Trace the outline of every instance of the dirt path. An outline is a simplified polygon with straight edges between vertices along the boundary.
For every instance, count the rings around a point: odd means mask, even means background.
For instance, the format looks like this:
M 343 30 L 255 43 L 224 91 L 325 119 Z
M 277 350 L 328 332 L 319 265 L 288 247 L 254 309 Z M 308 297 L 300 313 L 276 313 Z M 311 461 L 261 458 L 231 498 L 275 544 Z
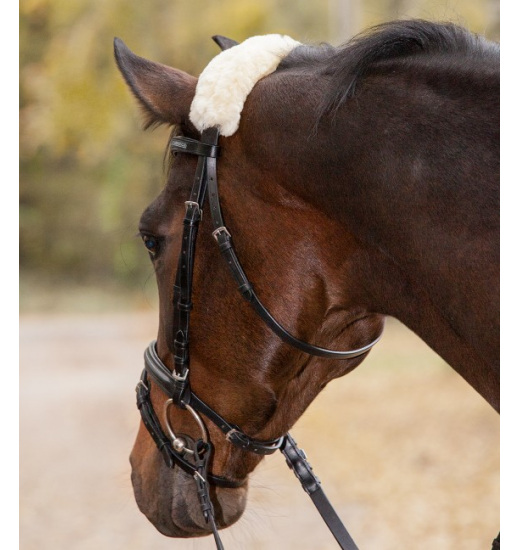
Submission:
M 499 418 L 471 388 L 409 332 L 390 322 L 383 340 L 358 370 L 329 386 L 292 431 L 309 456 L 327 493 L 362 550 L 442 549 L 470 550 L 487 549 L 499 529 Z M 207 550 L 215 548 L 211 539 L 173 540 L 161 536 L 138 510 L 132 497 L 128 457 L 140 418 L 134 404 L 134 389 L 142 364 L 142 351 L 154 335 L 156 321 L 154 313 L 102 316 L 25 316 L 21 317 L 20 506 L 20 547 L 24 550 L 42 549 Z M 309 500 L 286 467 L 280 455 L 267 458 L 252 477 L 248 508 L 240 523 L 221 533 L 226 549 L 337 549 L 335 544 Z

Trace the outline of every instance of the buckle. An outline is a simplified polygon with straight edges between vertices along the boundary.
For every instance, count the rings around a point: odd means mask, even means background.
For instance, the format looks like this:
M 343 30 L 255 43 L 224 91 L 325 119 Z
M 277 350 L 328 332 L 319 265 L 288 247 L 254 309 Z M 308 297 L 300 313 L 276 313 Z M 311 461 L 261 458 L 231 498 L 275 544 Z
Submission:
M 179 382 L 185 382 L 187 378 L 189 373 L 189 369 L 186 369 L 183 375 L 178 374 L 175 370 L 171 373 L 172 378 L 176 381 Z
M 212 235 L 218 243 L 218 239 L 220 235 L 220 234 L 224 233 L 225 234 L 230 238 L 231 238 L 231 235 L 228 230 L 225 226 L 220 226 L 222 227 L 219 227 L 212 232 Z
M 180 149 L 181 151 L 183 150 L 187 150 L 188 146 L 188 142 L 186 141 L 184 137 L 180 136 L 182 137 L 173 138 L 170 143 L 170 146 L 172 150 Z
M 149 392 L 149 388 L 148 387 L 143 380 L 140 379 L 137 384 L 135 388 L 135 391 L 138 393 L 141 386 L 147 393 Z
M 233 443 L 233 438 L 235 434 L 240 434 L 239 430 L 234 428 L 230 430 L 225 434 L 225 438 L 228 442 Z
M 187 213 L 189 208 L 191 207 L 197 210 L 199 215 L 199 219 L 201 222 L 202 218 L 203 212 L 198 202 L 187 200 L 189 201 L 185 201 L 186 213 Z

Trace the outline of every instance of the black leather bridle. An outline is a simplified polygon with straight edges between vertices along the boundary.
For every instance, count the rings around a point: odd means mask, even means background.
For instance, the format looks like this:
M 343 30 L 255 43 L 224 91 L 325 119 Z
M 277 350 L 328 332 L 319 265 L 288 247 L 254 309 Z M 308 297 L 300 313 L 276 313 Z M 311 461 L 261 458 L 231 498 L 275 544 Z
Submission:
M 200 141 L 185 137 L 173 137 L 170 143 L 171 152 L 198 155 L 196 172 L 183 223 L 184 227 L 173 295 L 173 344 L 174 368 L 173 372 L 166 367 L 157 354 L 155 342 L 151 343 L 145 352 L 145 368 L 136 389 L 138 406 L 143 422 L 160 451 L 168 467 L 178 466 L 194 478 L 204 518 L 212 530 L 218 550 L 223 548 L 215 522 L 213 506 L 209 496 L 208 483 L 219 487 L 239 488 L 246 480 L 233 480 L 207 472 L 213 449 L 201 414 L 222 431 L 229 442 L 244 450 L 265 456 L 279 450 L 283 453 L 288 464 L 312 500 L 343 550 L 353 550 L 357 547 L 329 502 L 303 451 L 299 449 L 289 433 L 272 440 L 257 440 L 244 433 L 239 427 L 228 422 L 202 400 L 192 391 L 189 380 L 189 320 L 193 305 L 191 300 L 196 238 L 204 204 L 207 195 L 213 226 L 213 235 L 243 297 L 248 301 L 259 316 L 283 341 L 308 354 L 327 358 L 340 359 L 356 358 L 368 352 L 380 339 L 381 335 L 366 346 L 351 351 L 334 351 L 315 346 L 297 339 L 275 320 L 259 300 L 236 255 L 230 234 L 223 221 L 217 185 L 217 166 L 219 132 L 217 128 L 203 130 Z M 185 436 L 179 437 L 170 426 L 169 412 L 172 405 L 189 411 L 199 426 L 202 436 L 195 442 Z M 169 398 L 166 403 L 163 418 L 167 433 L 163 429 L 151 402 L 148 376 Z

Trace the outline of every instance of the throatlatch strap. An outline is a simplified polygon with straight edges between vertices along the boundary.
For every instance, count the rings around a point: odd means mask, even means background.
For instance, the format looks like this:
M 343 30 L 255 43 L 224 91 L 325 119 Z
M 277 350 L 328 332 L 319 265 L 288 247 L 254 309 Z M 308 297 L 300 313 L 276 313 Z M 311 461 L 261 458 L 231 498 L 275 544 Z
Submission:
M 342 351 L 329 350 L 303 341 L 293 336 L 273 317 L 257 296 L 251 283 L 248 279 L 239 260 L 233 245 L 231 235 L 224 222 L 219 199 L 216 165 L 216 158 L 207 158 L 206 163 L 206 174 L 209 203 L 213 226 L 213 235 L 217 242 L 221 253 L 242 295 L 252 306 L 257 314 L 282 341 L 310 355 L 335 359 L 350 359 L 358 357 L 368 352 L 380 339 L 382 335 L 363 347 L 354 350 Z

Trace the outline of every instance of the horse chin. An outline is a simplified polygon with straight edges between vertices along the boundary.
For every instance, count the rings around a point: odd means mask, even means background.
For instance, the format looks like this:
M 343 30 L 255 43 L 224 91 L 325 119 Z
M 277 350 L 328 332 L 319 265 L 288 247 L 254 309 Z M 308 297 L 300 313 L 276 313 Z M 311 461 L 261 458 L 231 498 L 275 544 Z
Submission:
M 204 520 L 193 477 L 177 467 L 173 469 L 168 468 L 157 453 L 159 460 L 149 474 L 133 465 L 131 477 L 136 501 L 140 510 L 156 528 L 160 532 L 168 537 L 182 538 L 199 537 L 211 534 L 210 525 Z M 222 529 L 230 526 L 241 517 L 245 509 L 247 492 L 247 484 L 238 488 L 231 489 L 211 486 L 210 493 L 215 512 L 215 517 L 218 528 Z

